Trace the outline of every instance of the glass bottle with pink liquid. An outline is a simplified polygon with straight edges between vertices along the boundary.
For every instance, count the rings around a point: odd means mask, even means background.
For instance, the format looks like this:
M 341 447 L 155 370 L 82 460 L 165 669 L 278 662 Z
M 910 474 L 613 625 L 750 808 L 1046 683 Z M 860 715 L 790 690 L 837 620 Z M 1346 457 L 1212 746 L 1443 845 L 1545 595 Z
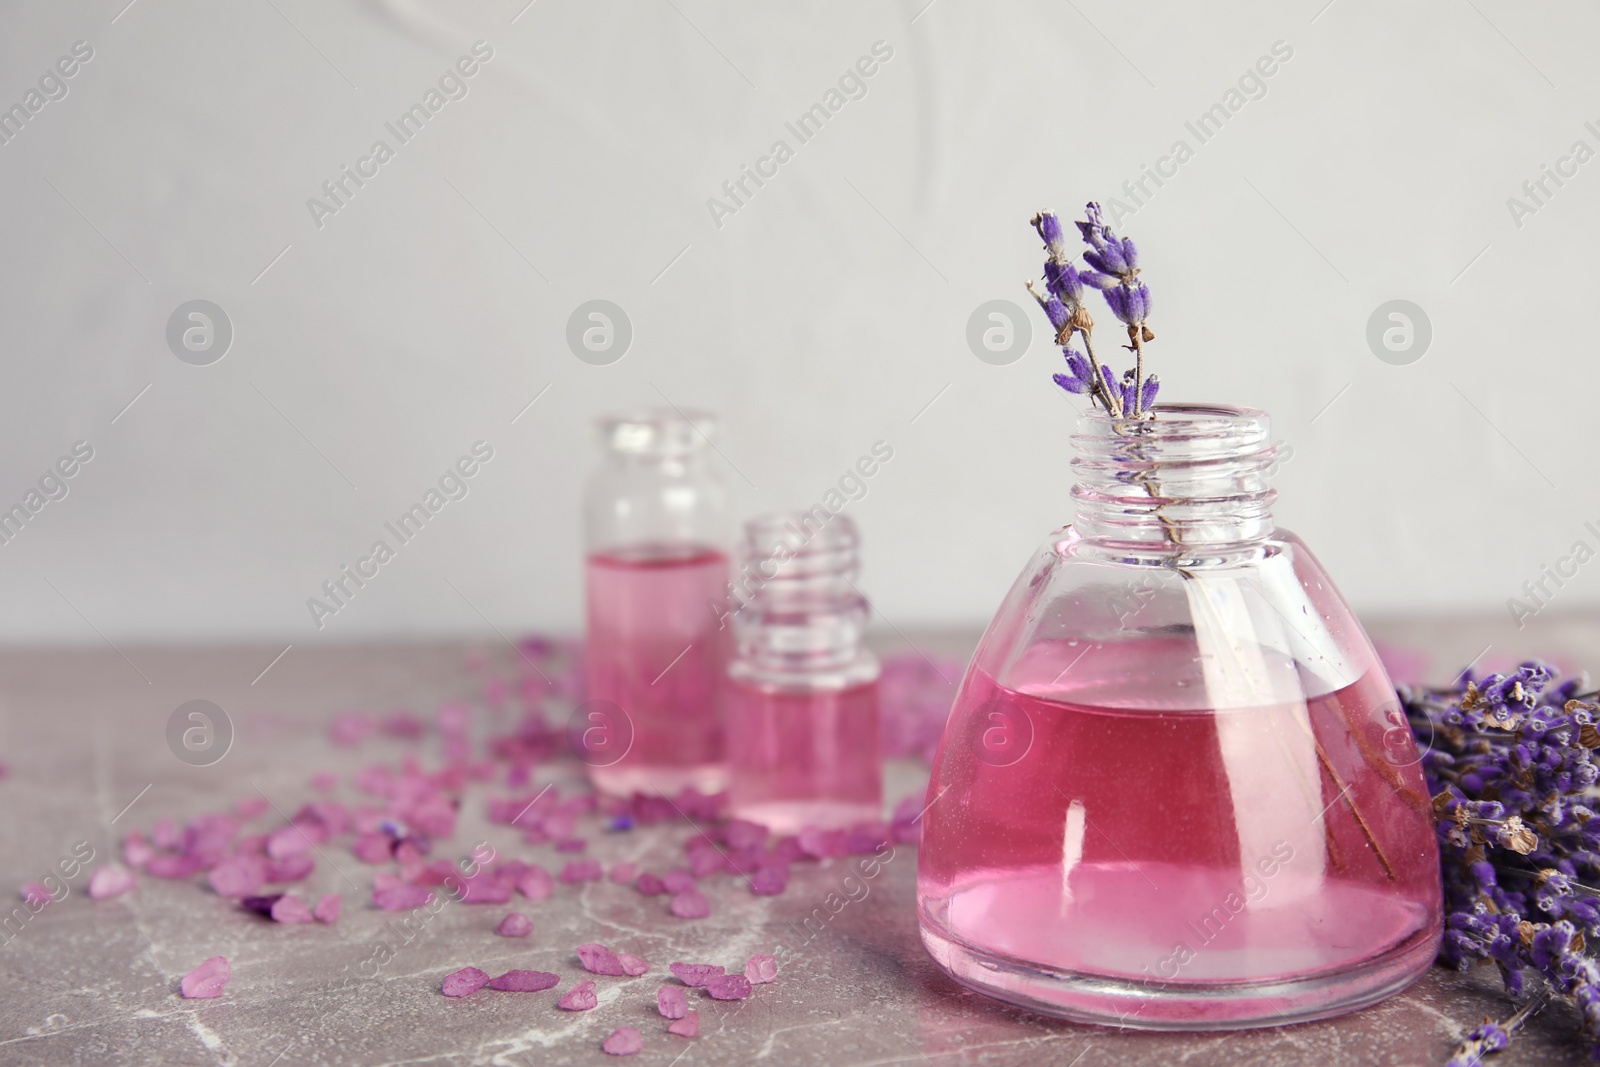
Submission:
M 732 587 L 736 600 L 731 614 L 738 649 L 730 666 L 727 706 L 731 814 L 790 835 L 809 825 L 832 830 L 882 818 L 882 775 L 879 755 L 878 660 L 861 645 L 869 607 L 855 585 L 859 572 L 859 536 L 852 520 L 817 509 L 809 513 L 779 513 L 749 521 Z
M 719 791 L 727 784 L 722 729 L 722 694 L 730 640 L 719 614 L 729 575 L 727 545 L 731 526 L 725 489 L 707 462 L 716 423 L 711 415 L 665 408 L 602 418 L 600 426 L 606 456 L 586 488 L 586 703 L 580 707 L 581 746 L 593 786 L 615 795 Z
M 981 641 L 962 683 L 935 759 L 919 855 L 919 926 L 928 952 L 957 982 L 1036 1011 L 1111 1026 L 1197 1030 L 1276 1025 L 1333 1015 L 1375 1002 L 1403 988 L 1431 965 L 1441 938 L 1441 886 L 1431 812 L 1418 752 L 1393 688 L 1364 632 L 1305 543 L 1273 524 L 1268 478 L 1275 456 L 1264 412 L 1238 408 L 1162 405 L 1152 421 L 1084 416 L 1074 438 L 1078 521 L 1051 534 L 1022 572 Z

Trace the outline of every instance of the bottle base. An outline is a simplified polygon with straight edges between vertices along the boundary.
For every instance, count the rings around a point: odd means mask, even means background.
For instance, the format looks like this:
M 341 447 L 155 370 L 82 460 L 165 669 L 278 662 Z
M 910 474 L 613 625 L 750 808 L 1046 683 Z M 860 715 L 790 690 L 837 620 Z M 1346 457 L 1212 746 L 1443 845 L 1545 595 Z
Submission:
M 824 830 L 846 829 L 882 818 L 881 804 L 830 800 L 776 800 L 742 803 L 735 799 L 730 805 L 730 814 L 737 818 L 763 825 L 776 834 L 795 834 L 809 826 Z
M 1322 972 L 1254 981 L 1167 982 L 1081 973 L 1051 968 L 981 950 L 944 934 L 922 917 L 920 935 L 930 956 L 952 979 L 974 991 L 1027 1010 L 1075 1022 L 1127 1029 L 1190 1031 L 1230 1030 L 1280 1026 L 1332 1017 L 1374 1004 L 1404 989 L 1432 965 L 1439 947 L 1439 930 L 1422 930 L 1378 955 L 1351 966 Z
M 599 792 L 618 797 L 629 797 L 635 794 L 676 796 L 686 788 L 704 794 L 720 793 L 726 789 L 728 778 L 727 767 L 722 763 L 690 765 L 655 765 L 631 763 L 589 768 L 588 776 L 592 786 Z

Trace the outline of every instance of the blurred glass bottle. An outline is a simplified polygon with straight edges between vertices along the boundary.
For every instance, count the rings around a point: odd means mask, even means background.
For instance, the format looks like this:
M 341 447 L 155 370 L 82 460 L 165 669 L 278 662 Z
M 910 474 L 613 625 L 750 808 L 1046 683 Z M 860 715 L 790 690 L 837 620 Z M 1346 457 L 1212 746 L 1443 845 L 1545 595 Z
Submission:
M 595 788 L 614 794 L 722 790 L 726 783 L 721 710 L 729 637 L 717 611 L 726 596 L 730 521 L 726 491 L 708 462 L 709 443 L 717 428 L 713 415 L 660 408 L 604 417 L 599 424 L 606 455 L 588 483 L 585 500 L 587 633 L 584 753 Z
M 820 518 L 814 512 L 764 515 L 747 523 L 732 591 L 737 600 L 732 615 L 737 650 L 729 671 L 727 723 L 731 814 L 786 834 L 804 827 L 839 828 L 881 818 L 882 778 L 879 749 L 878 660 L 861 646 L 869 606 L 853 584 L 859 573 L 859 537 L 853 521 L 839 514 Z

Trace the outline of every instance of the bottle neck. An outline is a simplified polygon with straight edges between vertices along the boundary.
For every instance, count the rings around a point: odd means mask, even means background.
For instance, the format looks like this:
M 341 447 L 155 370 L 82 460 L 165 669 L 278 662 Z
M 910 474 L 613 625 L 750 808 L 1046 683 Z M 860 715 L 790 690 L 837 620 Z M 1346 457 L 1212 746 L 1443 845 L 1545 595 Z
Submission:
M 815 512 L 767 515 L 747 523 L 731 588 L 737 606 L 733 619 L 737 654 L 729 673 L 736 679 L 757 685 L 823 688 L 841 688 L 874 680 L 878 672 L 876 660 L 861 647 L 870 608 L 854 584 L 859 574 L 859 535 L 847 516 L 833 515 L 823 519 Z
M 1079 420 L 1072 463 L 1077 479 L 1071 494 L 1077 503 L 1076 532 L 1086 540 L 1111 546 L 1180 551 L 1191 547 L 1247 544 L 1267 539 L 1275 529 L 1270 507 L 1277 494 L 1268 484 L 1276 456 L 1267 415 L 1259 410 L 1206 405 L 1158 405 L 1154 420 L 1125 420 L 1089 414 Z

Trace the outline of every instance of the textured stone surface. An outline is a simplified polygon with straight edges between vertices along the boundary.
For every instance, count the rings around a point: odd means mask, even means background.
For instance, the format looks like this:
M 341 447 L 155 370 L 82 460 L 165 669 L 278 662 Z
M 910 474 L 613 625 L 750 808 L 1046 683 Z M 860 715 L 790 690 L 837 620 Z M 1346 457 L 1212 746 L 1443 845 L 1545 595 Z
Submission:
M 703 1024 L 684 1065 L 771 1063 L 831 1067 L 874 1064 L 1171 1064 L 1206 1065 L 1441 1064 L 1464 1029 L 1506 1009 L 1493 972 L 1431 973 L 1410 990 L 1378 1007 L 1335 1021 L 1268 1030 L 1198 1036 L 1123 1033 L 1051 1021 L 971 995 L 945 979 L 919 946 L 913 912 L 915 851 L 901 846 L 863 900 L 850 904 L 807 941 L 795 925 L 840 886 L 845 864 L 798 864 L 783 896 L 754 896 L 730 875 L 704 881 L 712 917 L 688 922 L 669 916 L 667 896 L 648 898 L 608 881 L 559 887 L 549 900 L 517 903 L 537 924 L 534 936 L 514 941 L 494 935 L 506 907 L 449 904 L 406 945 L 369 902 L 372 872 L 340 844 L 295 891 L 309 900 L 334 891 L 346 897 L 340 923 L 286 926 L 257 919 L 194 882 L 140 878 L 136 890 L 113 900 L 89 901 L 81 873 L 69 897 L 30 920 L 0 950 L 0 1064 L 330 1065 L 335 1064 L 569 1065 L 605 1062 L 600 1043 L 619 1026 L 637 1026 L 645 1041 L 636 1063 L 670 1065 L 692 1042 L 667 1034 L 655 1000 L 671 960 L 714 961 L 737 971 L 751 955 L 789 944 L 778 980 L 738 1002 L 687 993 Z M 430 717 L 440 697 L 460 692 L 468 679 L 459 647 L 295 648 L 253 687 L 252 680 L 282 647 L 197 651 L 123 649 L 129 658 L 99 649 L 0 653 L 4 757 L 12 771 L 0 786 L 0 894 L 43 875 L 81 839 L 108 861 L 121 832 L 167 816 L 181 819 L 262 793 L 285 812 L 312 798 L 311 775 L 400 755 L 400 744 L 374 741 L 353 756 L 326 741 L 326 719 L 341 708 L 410 708 Z M 187 767 L 169 752 L 163 731 L 172 708 L 198 697 L 226 708 L 239 732 L 229 756 L 210 768 Z M 600 1005 L 588 1013 L 559 1012 L 554 1002 L 585 975 L 572 949 L 592 940 L 654 961 L 646 976 L 597 979 Z M 615 834 L 587 831 L 595 858 L 664 869 L 690 831 L 668 826 Z M 539 993 L 478 993 L 456 1001 L 438 994 L 442 977 L 468 964 L 492 973 L 531 968 L 561 974 L 561 986 Z M 1548 1011 L 1496 1062 L 1509 1065 L 1566 1064 L 1581 1059 L 1568 1016 Z M 485 838 L 503 854 L 557 866 L 558 853 L 483 823 L 482 791 L 472 793 L 447 856 Z M 1458 623 L 1378 629 L 1379 634 L 1429 645 L 1443 661 L 1470 659 L 1487 639 Z M 234 975 L 221 999 L 185 1002 L 176 992 L 181 976 L 214 954 L 228 957 Z M 1540 646 L 1581 661 L 1593 621 L 1545 626 Z M 889 800 L 920 789 L 922 770 L 910 762 L 891 766 Z M 357 968 L 386 937 L 396 956 L 374 979 Z M 917 638 L 920 646 L 960 652 L 964 641 Z M 554 776 L 573 785 L 574 767 Z

